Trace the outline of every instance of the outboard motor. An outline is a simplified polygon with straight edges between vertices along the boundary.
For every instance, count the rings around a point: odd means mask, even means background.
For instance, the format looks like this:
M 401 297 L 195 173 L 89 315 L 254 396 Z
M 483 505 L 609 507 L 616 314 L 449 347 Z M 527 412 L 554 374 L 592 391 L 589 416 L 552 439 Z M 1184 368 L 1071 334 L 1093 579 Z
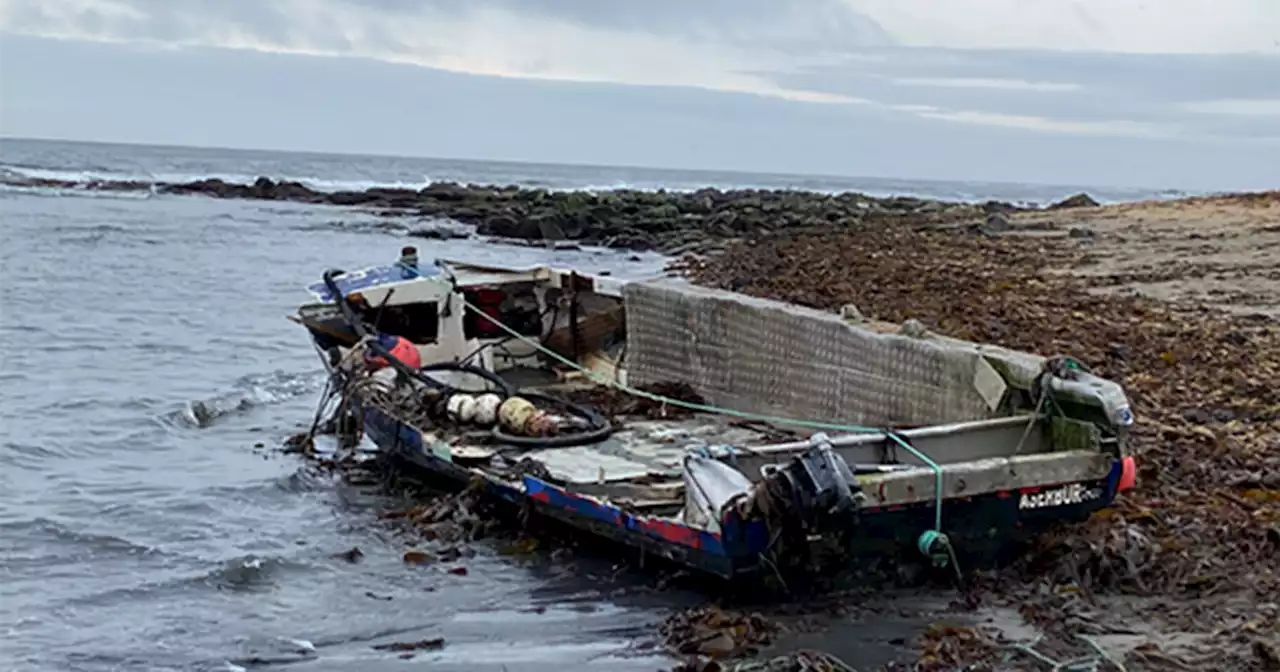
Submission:
M 825 434 L 811 436 L 808 449 L 782 466 L 770 465 L 762 469 L 763 481 L 756 486 L 750 501 L 755 511 L 764 518 L 775 540 L 771 545 L 771 568 L 786 575 L 787 590 L 818 586 L 840 574 L 840 568 L 846 565 L 852 551 L 850 540 L 857 530 L 859 509 L 865 497 L 847 463 L 834 449 Z
M 767 478 L 784 481 L 790 494 L 792 509 L 809 533 L 842 532 L 852 525 L 864 496 L 851 470 L 843 458 L 835 452 L 827 436 L 821 432 L 810 437 L 810 446 L 803 454 L 794 457 L 787 465 L 767 471 Z

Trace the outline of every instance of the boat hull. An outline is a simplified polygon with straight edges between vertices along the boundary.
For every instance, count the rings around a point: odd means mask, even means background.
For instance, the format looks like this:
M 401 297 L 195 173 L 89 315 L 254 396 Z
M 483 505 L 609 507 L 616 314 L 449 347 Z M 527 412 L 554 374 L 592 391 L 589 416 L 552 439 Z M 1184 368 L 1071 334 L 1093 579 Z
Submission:
M 383 452 L 414 477 L 441 489 L 457 491 L 470 486 L 478 475 L 484 481 L 482 491 L 488 500 L 556 522 L 583 535 L 639 551 L 641 559 L 648 555 L 688 569 L 726 579 L 741 579 L 775 572 L 775 567 L 761 560 L 770 543 L 763 521 L 744 521 L 732 510 L 725 516 L 719 533 L 692 527 L 675 518 L 634 514 L 606 501 L 572 492 L 526 474 L 519 483 L 500 480 L 455 464 L 445 455 L 430 448 L 419 430 L 397 420 L 379 408 L 368 406 L 361 409 L 365 434 Z M 1083 520 L 1113 502 L 1123 471 L 1121 460 L 1115 460 L 1106 478 L 1067 483 L 1055 483 L 944 500 L 942 527 L 952 543 L 959 566 L 966 570 L 997 566 L 1007 561 L 1017 546 L 1056 524 Z M 932 501 L 902 506 L 862 506 L 853 529 L 847 531 L 842 547 L 849 572 L 854 575 L 927 559 L 917 547 L 920 535 L 934 527 L 935 505 Z

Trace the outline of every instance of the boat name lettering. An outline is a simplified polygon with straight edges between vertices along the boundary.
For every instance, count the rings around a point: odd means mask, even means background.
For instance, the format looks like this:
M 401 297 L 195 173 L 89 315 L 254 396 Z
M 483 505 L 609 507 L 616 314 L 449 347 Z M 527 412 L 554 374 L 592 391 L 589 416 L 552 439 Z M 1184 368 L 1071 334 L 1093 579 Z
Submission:
M 1038 492 L 1022 494 L 1019 503 L 1019 509 L 1034 509 L 1077 504 L 1095 500 L 1101 498 L 1101 489 L 1094 487 L 1088 487 L 1079 483 L 1074 483 Z

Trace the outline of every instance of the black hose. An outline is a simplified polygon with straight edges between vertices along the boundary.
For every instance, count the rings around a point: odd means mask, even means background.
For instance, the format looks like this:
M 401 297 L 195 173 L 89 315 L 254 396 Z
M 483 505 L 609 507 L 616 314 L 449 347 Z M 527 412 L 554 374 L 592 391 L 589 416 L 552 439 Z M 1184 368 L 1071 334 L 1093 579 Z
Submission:
M 515 337 L 509 335 L 499 340 L 483 344 L 477 347 L 458 361 L 462 363 L 468 363 L 474 358 L 485 350 L 491 348 L 498 348 L 515 339 Z
M 560 406 L 586 421 L 592 427 L 588 431 L 569 435 L 550 437 L 525 437 L 506 433 L 501 429 L 501 425 L 495 425 L 491 432 L 494 439 L 503 443 L 526 448 L 544 448 L 567 447 L 597 443 L 607 439 L 613 432 L 613 425 L 596 409 L 561 398 L 535 391 L 520 392 L 520 396 L 528 400 L 540 399 Z
M 419 372 L 432 371 L 457 371 L 472 374 L 494 384 L 498 389 L 501 396 L 508 397 L 518 394 L 516 388 L 499 375 L 480 366 L 455 362 L 440 362 L 422 366 Z M 440 385 L 445 387 L 450 392 L 465 392 L 455 387 L 435 381 Z M 421 373 L 422 377 L 428 377 Z
M 423 366 L 419 369 L 410 366 L 392 355 L 381 343 L 375 339 L 367 341 L 367 347 L 402 373 L 446 394 L 460 392 L 457 388 L 427 375 L 425 371 L 459 371 L 475 375 L 495 385 L 503 397 L 509 398 L 518 394 L 527 399 L 539 399 L 560 405 L 574 414 L 586 420 L 592 429 L 586 432 L 554 437 L 522 437 L 503 433 L 498 425 L 493 428 L 494 438 L 507 444 L 532 448 L 568 447 L 600 442 L 609 437 L 613 430 L 612 425 L 598 410 L 543 393 L 533 391 L 521 392 L 496 373 L 475 365 L 452 362 L 440 362 Z M 362 339 L 370 334 L 362 320 L 333 279 L 342 272 L 332 269 L 323 273 L 323 280 L 343 314 L 344 318 Z

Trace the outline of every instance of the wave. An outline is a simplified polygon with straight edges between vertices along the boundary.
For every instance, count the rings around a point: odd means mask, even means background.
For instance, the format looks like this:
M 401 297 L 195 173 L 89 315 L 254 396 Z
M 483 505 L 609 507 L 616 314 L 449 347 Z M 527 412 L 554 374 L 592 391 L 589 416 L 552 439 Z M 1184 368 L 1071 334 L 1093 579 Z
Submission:
M 130 172 L 106 168 L 66 169 L 43 167 L 26 164 L 0 162 L 0 185 L 11 187 L 39 186 L 45 184 L 58 184 L 69 190 L 119 189 L 126 191 L 152 191 L 154 187 L 216 180 L 228 184 L 248 187 L 264 177 L 258 175 L 235 173 L 172 173 Z M 419 182 L 363 180 L 340 180 L 301 175 L 279 175 L 273 181 L 297 183 L 317 192 L 330 193 L 376 189 L 401 189 L 417 191 L 433 183 L 427 175 Z
M 140 582 L 134 585 L 95 592 L 66 599 L 61 602 L 62 606 L 73 607 L 96 607 L 111 606 L 136 600 L 148 596 L 173 594 L 195 588 L 206 588 L 224 592 L 241 593 L 265 592 L 274 589 L 283 576 L 310 572 L 323 571 L 322 565 L 278 556 L 261 556 L 254 554 L 247 554 L 224 561 L 217 566 L 202 573 L 157 580 Z
M 232 390 L 205 399 L 191 400 L 182 407 L 164 414 L 159 419 L 164 425 L 193 428 L 206 428 L 229 416 L 246 413 L 263 406 L 281 403 L 306 394 L 319 391 L 324 381 L 324 374 L 320 372 L 302 374 L 278 371 L 268 374 L 257 374 L 243 377 L 236 382 Z
M 125 191 L 94 191 L 91 187 L 25 184 L 7 183 L 0 177 L 0 199 L 18 195 L 89 198 L 119 201 L 134 201 L 151 199 L 155 194 L 149 190 Z
M 149 197 L 164 187 L 209 182 L 220 182 L 230 186 L 251 187 L 264 178 L 279 183 L 295 183 L 321 194 L 375 190 L 394 190 L 419 191 L 439 182 L 424 174 L 421 181 L 354 179 L 331 179 L 305 175 L 282 174 L 269 177 L 256 174 L 219 172 L 201 173 L 133 172 L 104 168 L 70 169 L 44 167 L 26 164 L 0 162 L 0 189 L 35 191 L 57 190 L 68 196 L 104 191 L 120 193 L 141 192 L 143 198 Z M 664 191 L 676 193 L 691 193 L 710 185 L 695 184 L 633 183 L 622 181 L 568 185 L 556 180 L 530 178 L 516 181 L 520 187 L 555 192 L 581 191 L 595 193 L 618 191 Z M 743 188 L 770 188 L 762 184 Z M 465 182 L 474 186 L 482 183 Z M 815 187 L 814 191 L 825 191 Z
M 292 571 L 305 571 L 315 569 L 313 565 L 275 556 L 259 556 L 250 554 L 224 562 L 222 566 L 207 573 L 193 581 L 221 590 L 240 591 L 252 591 L 273 585 L 280 574 Z
M 1035 207 L 1038 202 L 1050 202 L 1074 192 L 1087 191 L 1104 203 L 1151 198 L 1178 198 L 1187 194 L 1177 190 L 1113 189 L 1092 189 L 1019 184 L 972 183 L 779 175 L 724 175 L 651 177 L 629 180 L 595 181 L 581 177 L 548 178 L 535 175 L 512 175 L 507 179 L 437 181 L 425 174 L 420 181 L 321 178 L 316 176 L 282 173 L 271 176 L 224 172 L 186 173 L 142 172 L 101 168 L 75 169 L 0 162 L 0 193 L 17 190 L 68 195 L 110 194 L 115 197 L 149 198 L 158 195 L 200 195 L 216 197 L 394 208 L 413 207 L 420 192 L 440 189 L 444 202 L 449 200 L 447 192 L 452 185 L 476 188 L 501 189 L 500 183 L 555 193 L 663 192 L 688 195 L 705 189 L 802 191 L 834 195 L 853 191 L 877 198 L 903 196 L 975 203 L 995 198 L 1026 207 Z
M 0 523 L 0 536 L 14 540 L 22 536 L 37 537 L 46 542 L 53 541 L 80 549 L 93 556 L 109 554 L 135 556 L 148 555 L 167 555 L 162 551 L 154 547 L 138 544 L 117 536 L 78 531 L 51 519 L 42 517 L 24 521 Z M 25 561 L 44 563 L 48 562 L 48 556 L 32 557 L 24 557 L 14 554 L 5 559 L 6 566 L 12 567 L 16 564 Z

